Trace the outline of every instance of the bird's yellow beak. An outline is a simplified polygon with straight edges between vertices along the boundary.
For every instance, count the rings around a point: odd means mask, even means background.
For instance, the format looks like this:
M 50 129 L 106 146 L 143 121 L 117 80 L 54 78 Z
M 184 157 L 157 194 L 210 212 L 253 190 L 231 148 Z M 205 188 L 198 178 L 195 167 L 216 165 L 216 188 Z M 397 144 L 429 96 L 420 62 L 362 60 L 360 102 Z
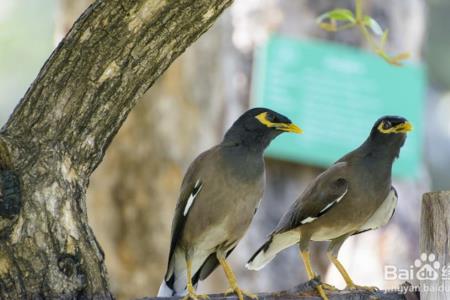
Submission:
M 395 127 L 396 132 L 403 133 L 405 133 L 413 130 L 413 127 L 411 123 L 407 121 L 407 122 L 402 123 L 396 126 Z
M 277 124 L 276 129 L 278 130 L 295 133 L 300 134 L 304 133 L 303 132 L 303 130 L 299 127 L 293 123 L 288 124 L 286 123 L 274 123 Z
M 304 133 L 302 129 L 296 125 L 292 123 L 280 123 L 272 122 L 267 119 L 267 112 L 264 112 L 254 117 L 259 120 L 259 122 L 268 127 L 271 128 L 282 131 L 295 133 L 299 134 Z

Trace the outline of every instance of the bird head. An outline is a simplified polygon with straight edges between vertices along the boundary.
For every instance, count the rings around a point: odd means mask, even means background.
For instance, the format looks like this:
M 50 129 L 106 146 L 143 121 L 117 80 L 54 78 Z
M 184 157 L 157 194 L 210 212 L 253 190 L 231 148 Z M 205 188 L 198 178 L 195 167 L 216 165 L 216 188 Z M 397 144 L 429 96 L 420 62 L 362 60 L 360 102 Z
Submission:
M 247 111 L 236 120 L 225 135 L 224 141 L 232 142 L 250 146 L 261 146 L 264 148 L 268 146 L 271 140 L 280 134 L 286 132 L 290 132 L 299 134 L 303 132 L 297 125 L 293 124 L 289 118 L 272 110 L 265 108 L 254 108 Z
M 378 133 L 385 134 L 404 134 L 412 130 L 413 129 L 412 124 L 405 119 L 405 118 L 397 116 L 385 116 L 381 118 L 375 123 L 373 130 L 374 129 L 376 128 L 376 132 Z
M 406 134 L 413 129 L 412 124 L 406 119 L 402 117 L 396 116 L 384 116 L 377 120 L 372 128 L 370 136 L 370 140 L 379 144 L 383 146 L 387 146 L 393 149 L 398 157 L 398 150 L 402 147 L 404 143 L 406 138 Z

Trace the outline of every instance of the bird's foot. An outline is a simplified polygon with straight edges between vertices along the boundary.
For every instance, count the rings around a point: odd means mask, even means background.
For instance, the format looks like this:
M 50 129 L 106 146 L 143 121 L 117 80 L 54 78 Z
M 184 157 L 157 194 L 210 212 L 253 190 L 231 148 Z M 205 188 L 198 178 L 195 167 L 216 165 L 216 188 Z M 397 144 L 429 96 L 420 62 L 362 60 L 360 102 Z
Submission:
M 323 284 L 320 284 L 316 286 L 316 289 L 318 293 L 323 300 L 329 300 L 328 296 L 327 295 L 324 290 Z
M 348 284 L 346 288 L 348 290 L 360 290 L 365 291 L 374 292 L 379 290 L 379 288 L 374 286 L 362 286 L 358 285 L 351 283 L 353 284 Z
M 325 294 L 325 290 L 332 291 L 333 291 L 337 290 L 334 286 L 324 283 L 321 282 L 320 277 L 312 273 L 312 278 L 310 279 L 313 283 L 313 285 L 316 290 L 320 296 L 323 300 L 327 300 L 329 299 L 326 293 Z
M 207 294 L 203 294 L 187 293 L 183 298 L 183 300 L 190 300 L 188 299 L 195 300 L 199 300 L 203 299 L 204 300 L 209 299 L 209 296 Z
M 190 300 L 188 299 L 195 300 L 205 300 L 209 299 L 209 296 L 206 294 L 198 294 L 194 291 L 196 290 L 189 290 L 188 288 L 188 291 L 186 295 L 184 296 L 182 300 Z
M 324 290 L 329 291 L 335 292 L 340 290 L 339 289 L 332 285 L 325 283 L 321 283 L 320 285 L 322 286 Z
M 239 287 L 235 286 L 237 287 L 232 288 L 234 287 L 229 288 L 224 294 L 226 296 L 230 294 L 235 294 L 237 295 L 239 300 L 244 300 L 244 298 L 245 296 L 249 298 L 257 300 L 258 298 L 256 294 L 248 293 L 242 290 Z

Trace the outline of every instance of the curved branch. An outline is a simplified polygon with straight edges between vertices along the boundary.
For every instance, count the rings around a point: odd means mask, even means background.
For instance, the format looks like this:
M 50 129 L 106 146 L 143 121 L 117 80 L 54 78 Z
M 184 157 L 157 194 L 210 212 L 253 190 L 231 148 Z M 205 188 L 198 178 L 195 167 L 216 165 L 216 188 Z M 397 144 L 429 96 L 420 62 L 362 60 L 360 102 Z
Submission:
M 0 299 L 68 298 L 73 299 L 111 298 L 104 260 L 104 254 L 88 224 L 86 206 L 86 191 L 90 174 L 100 162 L 107 147 L 139 97 L 148 89 L 177 56 L 210 27 L 218 16 L 233 0 L 97 0 L 83 14 L 52 54 L 0 133 L 0 172 L 11 169 L 17 175 L 20 183 L 20 198 L 10 180 L 6 182 L 6 196 L 0 200 Z
M 25 139 L 24 143 L 38 144 L 41 150 L 50 144 L 54 150 L 56 143 L 67 154 L 63 159 L 69 159 L 81 175 L 89 176 L 101 160 L 107 147 L 137 100 L 184 50 L 212 25 L 214 21 L 226 7 L 231 4 L 233 0 L 179 0 L 175 1 L 131 0 L 118 0 L 112 1 L 98 0 L 88 8 L 76 22 L 68 34 L 60 43 L 46 63 L 7 123 L 4 129 L 4 133 L 14 139 Z

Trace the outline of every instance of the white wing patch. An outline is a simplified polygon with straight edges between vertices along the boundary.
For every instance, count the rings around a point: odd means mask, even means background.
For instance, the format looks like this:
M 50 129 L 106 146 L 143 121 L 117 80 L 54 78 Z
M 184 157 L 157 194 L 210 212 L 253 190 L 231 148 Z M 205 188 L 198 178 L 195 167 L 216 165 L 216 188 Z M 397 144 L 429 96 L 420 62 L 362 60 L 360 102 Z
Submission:
M 319 213 L 316 217 L 308 217 L 304 219 L 300 222 L 301 225 L 313 222 L 315 220 L 322 215 L 327 211 L 333 206 L 341 201 L 346 194 L 348 190 L 348 187 L 341 196 L 340 196 L 335 200 L 326 205 Z
M 202 186 L 200 180 L 197 180 L 194 186 L 194 188 L 192 192 L 189 197 L 184 210 L 183 213 L 184 216 L 186 216 L 196 197 L 202 188 Z
M 318 218 L 314 217 L 308 217 L 306 218 L 300 222 L 302 225 L 305 224 L 310 223 Z
M 340 202 L 346 194 L 348 190 L 348 187 L 341 196 L 334 201 L 333 201 L 323 208 L 319 213 L 322 214 L 329 209 L 334 205 Z

